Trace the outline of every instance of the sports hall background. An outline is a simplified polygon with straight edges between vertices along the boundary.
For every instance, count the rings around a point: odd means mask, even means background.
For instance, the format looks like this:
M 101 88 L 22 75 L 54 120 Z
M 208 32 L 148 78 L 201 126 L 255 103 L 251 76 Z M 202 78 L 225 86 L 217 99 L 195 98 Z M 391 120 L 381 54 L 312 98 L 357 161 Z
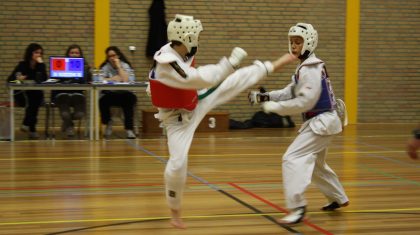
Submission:
M 229 55 L 233 47 L 240 46 L 247 50 L 249 54 L 243 65 L 251 64 L 254 59 L 272 60 L 288 50 L 287 32 L 290 26 L 298 22 L 312 23 L 318 31 L 319 41 L 316 55 L 326 62 L 337 97 L 344 97 L 345 89 L 345 78 L 346 68 L 345 57 L 353 48 L 345 49 L 346 29 L 346 1 L 329 0 L 295 0 L 291 1 L 277 0 L 226 0 L 166 0 L 166 19 L 168 23 L 176 13 L 191 15 L 202 21 L 205 30 L 200 36 L 200 45 L 197 57 L 197 65 L 217 62 L 221 57 Z M 351 79 L 358 79 L 358 102 L 357 122 L 362 123 L 420 123 L 420 5 L 418 0 L 395 1 L 387 0 L 360 0 L 359 67 L 358 75 Z M 0 86 L 0 101 L 8 101 L 6 79 L 22 56 L 27 45 L 32 42 L 40 43 L 44 48 L 44 60 L 53 55 L 63 55 L 68 45 L 75 43 L 81 45 L 88 63 L 94 66 L 94 21 L 95 13 L 94 4 L 101 4 L 102 0 L 42 0 L 9 0 L 0 2 L 0 77 L 3 85 Z M 149 25 L 148 10 L 153 0 L 110 0 L 110 45 L 119 46 L 127 56 L 135 68 L 137 80 L 145 81 L 152 61 L 145 54 Z M 242 120 L 248 119 L 260 108 L 249 106 L 245 92 L 232 101 L 218 108 L 217 111 L 228 111 L 231 119 Z M 282 87 L 288 83 L 295 66 L 290 66 L 283 72 L 274 74 L 260 84 L 271 90 Z M 152 108 L 151 103 L 145 93 L 137 93 L 139 101 L 138 110 Z M 133 54 L 127 49 L 132 45 L 138 49 Z M 44 112 L 40 111 L 40 123 L 44 117 Z M 296 116 L 294 120 L 300 123 L 300 118 Z M 19 124 L 22 116 L 17 116 Z

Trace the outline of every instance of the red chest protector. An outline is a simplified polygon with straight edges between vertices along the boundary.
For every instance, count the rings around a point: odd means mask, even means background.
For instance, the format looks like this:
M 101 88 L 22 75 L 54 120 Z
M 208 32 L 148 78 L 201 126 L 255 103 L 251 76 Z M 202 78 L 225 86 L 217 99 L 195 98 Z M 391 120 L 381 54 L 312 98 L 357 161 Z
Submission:
M 198 96 L 196 90 L 188 90 L 175 88 L 167 86 L 160 82 L 154 79 L 149 79 L 150 85 L 152 104 L 158 108 L 179 109 L 185 109 L 190 111 L 194 110 L 198 102 Z
M 150 85 L 152 104 L 156 107 L 160 108 L 177 109 L 185 109 L 189 111 L 194 110 L 198 102 L 198 95 L 196 90 L 191 90 L 175 88 L 166 85 L 162 83 L 155 79 L 154 69 L 149 74 L 150 80 L 149 78 Z M 195 65 L 193 60 L 193 62 L 191 66 Z

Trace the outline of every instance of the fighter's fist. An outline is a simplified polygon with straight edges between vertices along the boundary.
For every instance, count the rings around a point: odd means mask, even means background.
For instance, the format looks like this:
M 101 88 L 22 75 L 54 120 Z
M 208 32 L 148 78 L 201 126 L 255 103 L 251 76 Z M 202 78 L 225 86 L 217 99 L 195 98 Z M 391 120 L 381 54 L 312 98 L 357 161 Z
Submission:
M 264 102 L 262 105 L 262 107 L 265 113 L 275 113 L 278 109 L 279 107 L 277 102 L 271 101 L 267 101 L 269 102 Z
M 256 91 L 250 91 L 248 95 L 248 99 L 251 105 L 252 105 L 268 101 L 270 100 L 269 94 L 267 93 L 263 93 Z
M 237 47 L 235 47 L 232 51 L 230 57 L 228 59 L 231 64 L 234 68 L 238 67 L 243 59 L 247 57 L 248 54 L 247 53 L 244 49 Z

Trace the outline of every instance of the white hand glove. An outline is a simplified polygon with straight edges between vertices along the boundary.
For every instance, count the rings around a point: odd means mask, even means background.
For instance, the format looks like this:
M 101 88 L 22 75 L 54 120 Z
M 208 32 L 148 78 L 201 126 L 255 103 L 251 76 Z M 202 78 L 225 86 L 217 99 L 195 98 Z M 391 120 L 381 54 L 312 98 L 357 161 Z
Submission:
M 252 105 L 264 102 L 269 101 L 269 97 L 270 98 L 268 93 L 263 93 L 256 91 L 250 91 L 248 95 L 248 99 L 251 105 Z
M 340 118 L 343 127 L 348 125 L 348 116 L 346 108 L 346 106 L 343 100 L 339 99 L 336 99 L 337 105 L 337 111 L 338 115 Z
M 264 102 L 262 105 L 262 107 L 265 113 L 276 113 L 276 111 L 277 111 L 279 107 L 277 103 L 278 102 L 271 101 L 267 101 L 269 102 Z
M 248 54 L 247 53 L 244 49 L 237 47 L 235 47 L 232 51 L 230 57 L 228 59 L 231 64 L 234 68 L 238 67 L 243 59 L 247 57 Z

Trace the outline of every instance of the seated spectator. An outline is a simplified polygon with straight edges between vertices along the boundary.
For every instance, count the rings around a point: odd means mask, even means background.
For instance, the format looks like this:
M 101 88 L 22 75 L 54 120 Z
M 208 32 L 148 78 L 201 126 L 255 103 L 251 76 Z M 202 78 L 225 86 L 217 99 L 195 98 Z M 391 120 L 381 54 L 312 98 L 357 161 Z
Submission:
M 117 106 L 122 108 L 124 115 L 124 125 L 128 139 L 132 139 L 136 138 L 134 131 L 133 132 L 134 126 L 133 120 L 134 114 L 134 108 L 138 99 L 135 94 L 129 91 L 113 90 L 107 90 L 102 92 L 101 96 L 99 100 L 99 105 L 102 123 L 106 125 L 105 133 L 105 137 L 110 137 L 112 133 L 112 124 L 110 108 L 113 106 Z M 131 65 L 119 48 L 111 46 L 106 49 L 106 60 L 101 64 L 100 68 L 103 72 L 105 81 L 124 82 L 134 81 L 134 76 L 129 76 L 132 69 Z
M 27 46 L 22 62 L 20 61 L 8 78 L 8 82 L 18 82 L 16 83 L 28 82 L 39 83 L 45 81 L 47 77 L 46 67 L 42 59 L 43 53 L 43 49 L 41 45 L 36 43 L 32 43 Z M 39 138 L 36 129 L 37 119 L 39 108 L 43 103 L 44 97 L 43 91 L 39 90 L 27 90 L 25 91 L 15 91 L 14 97 L 16 105 L 21 107 L 25 107 L 25 112 L 21 130 L 29 133 L 29 138 L 34 139 Z
M 65 90 L 61 91 L 52 91 L 51 98 L 52 96 L 52 102 L 56 104 L 59 109 L 60 115 L 63 121 L 61 126 L 61 130 L 66 133 L 67 136 L 70 137 L 74 136 L 74 125 L 73 120 L 77 120 L 81 119 L 85 116 L 86 108 L 86 97 L 83 91 L 78 91 Z M 83 84 L 91 82 L 92 76 L 90 71 L 90 67 L 85 59 L 84 68 L 84 79 L 72 79 L 68 82 L 73 83 L 78 83 Z M 83 51 L 79 45 L 73 44 L 68 47 L 65 56 L 68 57 L 75 57 L 84 58 Z

